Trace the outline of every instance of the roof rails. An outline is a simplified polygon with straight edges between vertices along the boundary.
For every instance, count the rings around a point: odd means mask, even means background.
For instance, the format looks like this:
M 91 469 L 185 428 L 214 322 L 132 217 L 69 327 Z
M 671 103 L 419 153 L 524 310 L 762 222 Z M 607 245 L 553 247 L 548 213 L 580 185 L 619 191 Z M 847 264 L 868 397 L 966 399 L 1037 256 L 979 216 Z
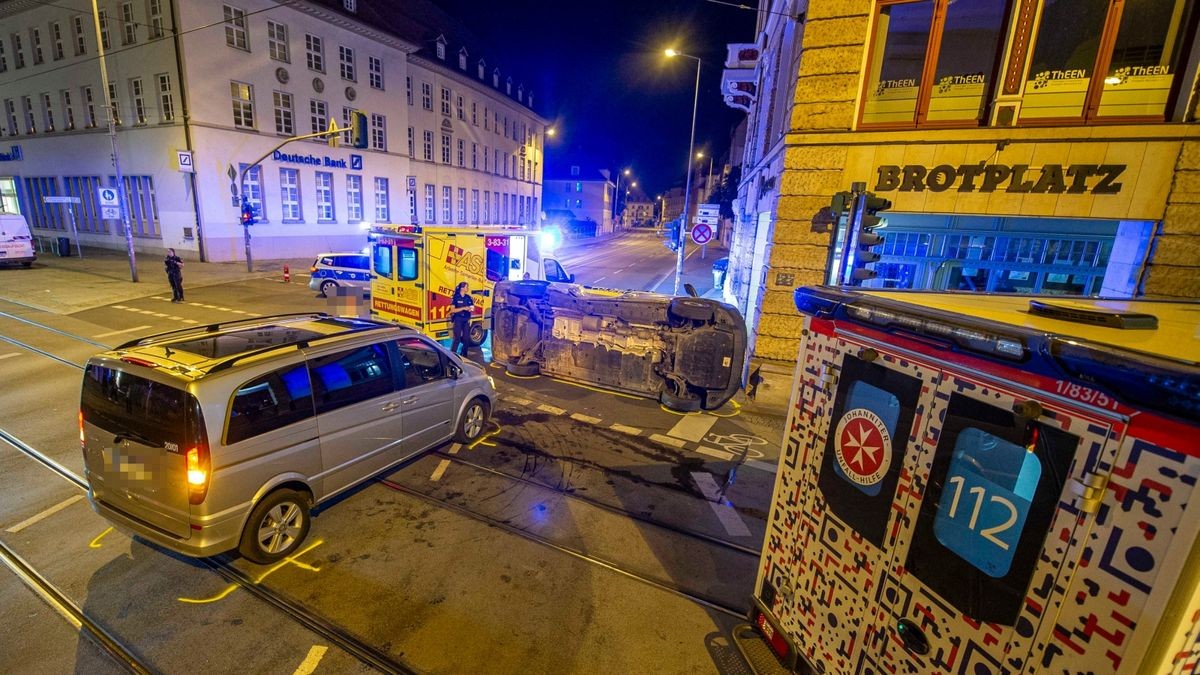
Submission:
M 274 322 L 279 320 L 300 319 L 318 320 L 333 317 L 326 313 L 303 312 L 257 317 L 185 328 L 130 341 L 117 346 L 113 350 L 122 350 L 140 346 L 147 346 L 192 335 L 203 335 L 242 325 L 250 325 L 269 321 Z
M 362 328 L 354 331 L 321 336 L 316 338 L 296 340 L 296 341 L 268 346 L 231 356 L 209 368 L 207 372 L 212 373 L 219 372 L 231 368 L 239 361 L 284 348 L 293 347 L 298 350 L 305 348 L 311 345 L 338 338 L 342 338 L 348 335 L 357 335 L 365 332 L 400 327 L 395 324 L 380 324 Z M 321 313 L 320 317 L 333 318 Z

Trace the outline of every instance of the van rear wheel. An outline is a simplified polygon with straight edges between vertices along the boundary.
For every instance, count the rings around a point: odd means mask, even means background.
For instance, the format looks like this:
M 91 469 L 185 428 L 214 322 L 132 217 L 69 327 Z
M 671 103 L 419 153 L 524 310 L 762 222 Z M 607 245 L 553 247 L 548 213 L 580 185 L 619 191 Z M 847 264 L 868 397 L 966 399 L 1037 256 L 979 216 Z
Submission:
M 282 559 L 296 550 L 308 534 L 310 527 L 309 499 L 306 494 L 290 489 L 280 489 L 270 494 L 255 506 L 244 528 L 238 550 L 243 557 L 255 563 L 268 564 Z

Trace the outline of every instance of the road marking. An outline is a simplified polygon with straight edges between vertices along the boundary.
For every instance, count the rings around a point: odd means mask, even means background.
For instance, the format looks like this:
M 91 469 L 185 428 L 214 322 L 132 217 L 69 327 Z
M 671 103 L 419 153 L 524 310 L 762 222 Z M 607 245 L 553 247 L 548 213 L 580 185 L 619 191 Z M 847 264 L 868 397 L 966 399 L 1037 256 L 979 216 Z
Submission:
M 659 434 L 652 434 L 650 437 L 651 440 L 664 444 L 673 446 L 677 448 L 685 448 L 686 442 L 682 440 Z
M 668 433 L 670 436 L 694 442 L 701 441 L 717 421 L 716 417 L 702 415 L 700 416 L 686 416 L 681 418 Z
M 608 428 L 623 433 L 633 435 L 641 435 L 641 429 L 619 424 L 613 424 Z
M 316 669 L 322 658 L 327 650 L 327 647 L 319 645 L 313 645 L 310 649 L 305 659 L 294 672 L 294 675 L 311 675 Z
M 168 315 L 161 313 L 160 313 L 155 312 L 151 314 L 156 317 L 163 318 L 167 317 Z
M 83 495 L 76 495 L 31 517 L 4 530 L 9 533 L 16 533 L 48 517 L 53 515 L 79 501 L 83 499 Z
M 745 524 L 734 510 L 729 502 L 721 497 L 719 488 L 710 473 L 694 472 L 691 475 L 695 483 L 707 500 L 729 535 L 737 536 L 747 536 L 751 533 Z
M 758 460 L 747 460 L 744 465 L 769 473 L 776 473 L 778 468 L 776 464 L 771 463 Z
M 511 397 L 507 400 L 519 406 L 525 406 L 529 405 L 533 402 L 528 399 L 515 397 Z
M 706 455 L 725 461 L 731 461 L 734 456 L 732 453 L 703 446 L 699 446 L 695 452 Z
M 10 358 L 12 358 L 20 355 L 20 352 L 11 352 L 13 353 L 8 353 L 0 355 L 0 360 Z
M 96 549 L 101 547 L 100 540 L 108 534 L 112 532 L 115 529 L 113 527 L 109 527 L 96 537 L 90 542 L 89 541 L 88 547 L 92 549 Z
M 556 415 L 560 415 L 564 414 L 567 410 L 560 408 L 544 404 L 542 404 L 537 406 L 537 409 L 548 413 Z
M 601 418 L 598 418 L 578 413 L 573 413 L 570 417 L 575 420 L 590 424 L 597 424 L 601 422 Z
M 457 443 L 453 443 L 449 449 L 449 454 L 457 454 L 462 447 L 462 444 L 455 442 Z
M 182 319 L 182 322 L 188 324 L 195 324 L 199 322 L 197 320 L 187 319 Z
M 150 328 L 150 324 L 127 329 L 114 331 L 93 335 L 93 337 L 98 338 L 108 337 L 128 333 L 142 330 Z
M 430 478 L 431 481 L 439 481 L 450 465 L 450 460 L 442 459 L 433 472 Z

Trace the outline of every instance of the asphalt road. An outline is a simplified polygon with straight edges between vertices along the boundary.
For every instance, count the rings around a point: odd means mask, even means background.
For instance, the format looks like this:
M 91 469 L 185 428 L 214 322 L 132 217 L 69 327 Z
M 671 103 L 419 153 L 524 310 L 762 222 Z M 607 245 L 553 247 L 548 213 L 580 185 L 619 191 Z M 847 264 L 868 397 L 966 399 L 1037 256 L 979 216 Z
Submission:
M 731 404 L 713 413 L 678 415 L 651 401 L 543 378 L 514 378 L 492 368 L 501 397 L 489 438 L 471 448 L 447 444 L 317 510 L 306 546 L 285 563 L 265 568 L 237 559 L 221 560 L 257 589 L 292 604 L 409 669 L 432 673 L 481 672 L 744 672 L 727 635 L 749 604 L 782 434 L 783 419 L 748 413 Z M 90 510 L 78 487 L 6 442 L 0 444 L 0 541 L 14 550 L 88 616 L 156 672 L 366 672 L 362 659 L 202 562 L 179 557 L 113 530 Z M 83 474 L 76 420 L 80 369 L 91 354 L 139 335 L 261 314 L 326 309 L 329 301 L 315 296 L 301 274 L 289 284 L 262 277 L 187 289 L 188 303 L 171 304 L 168 290 L 57 315 L 14 302 L 0 301 L 0 431 L 78 476 Z M 9 672 L 116 672 L 120 666 L 6 569 L 0 567 L 0 667 Z M 567 250 L 560 257 L 582 283 L 651 290 L 673 274 L 674 255 L 649 233 Z M 689 258 L 689 273 L 711 290 L 710 259 Z

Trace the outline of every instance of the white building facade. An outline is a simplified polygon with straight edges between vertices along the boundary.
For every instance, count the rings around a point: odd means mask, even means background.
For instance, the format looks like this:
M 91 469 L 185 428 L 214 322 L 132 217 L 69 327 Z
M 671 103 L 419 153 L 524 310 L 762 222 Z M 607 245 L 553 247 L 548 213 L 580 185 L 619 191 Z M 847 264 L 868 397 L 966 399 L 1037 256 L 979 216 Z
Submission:
M 166 0 L 99 3 L 101 39 L 105 44 L 109 91 L 102 89 L 95 20 L 88 2 L 69 0 L 53 5 L 15 0 L 0 7 L 0 194 L 0 208 L 24 212 L 39 237 L 74 236 L 67 207 L 44 198 L 75 197 L 73 225 L 83 245 L 124 249 L 126 236 L 120 220 L 104 218 L 96 188 L 115 187 L 105 94 L 112 95 L 129 224 L 136 251 L 157 253 L 171 246 L 186 258 L 216 261 L 243 260 L 246 248 L 239 197 L 243 192 L 259 218 L 250 230 L 254 258 L 303 257 L 327 250 L 357 250 L 366 245 L 365 229 L 372 223 L 488 224 L 505 221 L 504 196 L 513 201 L 507 222 L 535 221 L 545 122 L 527 107 L 531 97 L 510 95 L 503 86 L 421 56 L 444 56 L 444 47 L 359 16 L 367 2 L 311 2 Z M 434 90 L 495 113 L 506 126 L 486 146 L 504 154 L 503 166 L 491 173 L 492 159 L 476 168 L 457 149 L 470 150 L 470 119 L 423 110 L 406 90 L 411 81 L 428 82 Z M 281 144 L 288 138 L 348 125 L 350 110 L 366 112 L 368 148 L 355 150 L 345 139 L 335 148 L 322 138 Z M 408 133 L 431 131 L 440 144 L 447 122 L 452 126 L 450 162 L 440 148 L 429 163 Z M 436 218 L 426 220 L 423 202 L 414 214 L 411 207 L 428 184 L 434 186 Z M 484 191 L 498 196 L 502 208 L 486 217 Z M 479 192 L 479 220 L 473 217 L 474 192 Z
M 569 211 L 577 221 L 591 221 L 596 223 L 595 236 L 601 236 L 613 233 L 613 197 L 614 183 L 608 178 L 607 171 L 597 171 L 581 170 L 579 166 L 570 166 L 567 175 L 547 179 L 545 185 L 545 209 L 556 211 Z

